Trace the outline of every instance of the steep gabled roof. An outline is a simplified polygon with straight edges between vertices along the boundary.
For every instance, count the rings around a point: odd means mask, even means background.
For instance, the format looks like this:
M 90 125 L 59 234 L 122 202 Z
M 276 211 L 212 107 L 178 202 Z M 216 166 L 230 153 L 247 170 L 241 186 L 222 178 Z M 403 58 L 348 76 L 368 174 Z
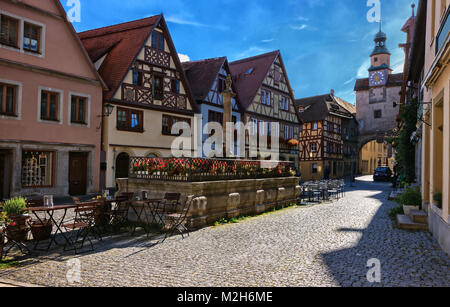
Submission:
M 183 68 L 187 77 L 195 100 L 198 101 L 202 101 L 206 98 L 212 87 L 221 68 L 226 62 L 226 57 L 222 57 L 218 58 L 208 59 L 202 60 L 182 63 Z
M 388 80 L 386 86 L 387 87 L 394 87 L 401 86 L 403 83 L 403 73 L 398 73 L 400 74 L 391 74 L 388 76 Z M 355 86 L 354 91 L 362 91 L 369 90 L 369 78 L 366 78 L 362 79 L 357 79 L 356 82 Z
M 63 18 L 64 22 L 69 28 L 69 30 L 79 46 L 86 60 L 89 64 L 91 69 L 98 79 L 104 90 L 107 90 L 107 86 L 99 73 L 96 69 L 88 54 L 78 36 L 71 22 L 67 20 L 67 14 L 64 8 L 60 2 L 59 0 L 53 0 L 55 4 L 61 15 L 62 16 L 58 16 Z
M 336 96 L 334 96 L 336 102 L 339 104 L 349 112 L 354 115 L 357 113 L 357 110 L 355 105 L 348 102 Z
M 279 50 L 276 51 L 244 59 L 230 63 L 229 66 L 235 82 L 242 107 L 246 109 L 252 104 L 255 97 L 271 66 L 280 54 Z
M 159 15 L 139 20 L 83 32 L 78 34 L 89 55 L 94 62 L 106 55 L 107 55 L 103 63 L 99 69 L 100 74 L 110 89 L 105 94 L 106 100 L 111 99 L 114 94 L 116 89 L 120 84 L 143 46 L 148 39 L 153 29 L 161 19 L 162 15 Z
M 347 104 L 351 105 L 351 104 L 333 95 L 328 94 L 304 98 L 296 100 L 296 108 L 304 107 L 304 111 L 299 113 L 301 118 L 303 122 L 308 122 L 321 121 L 325 120 L 330 113 L 333 113 L 333 115 L 345 117 L 353 117 L 353 113 L 344 106 Z

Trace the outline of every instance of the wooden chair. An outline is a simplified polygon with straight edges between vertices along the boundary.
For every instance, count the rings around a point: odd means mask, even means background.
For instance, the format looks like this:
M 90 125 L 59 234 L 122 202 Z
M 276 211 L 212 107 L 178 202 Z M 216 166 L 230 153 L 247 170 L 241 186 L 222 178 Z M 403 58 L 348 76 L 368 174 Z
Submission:
M 93 229 L 95 225 L 95 216 L 98 209 L 101 203 L 97 201 L 92 202 L 80 203 L 75 210 L 75 218 L 71 221 L 65 223 L 61 226 L 67 231 L 71 231 L 72 235 L 69 240 L 71 244 L 67 243 L 64 247 L 64 251 L 75 251 L 75 254 L 78 254 L 83 248 L 87 239 L 91 247 L 90 251 L 94 250 L 93 244 L 91 238 L 95 238 L 97 237 Z M 81 244 L 78 249 L 77 244 Z

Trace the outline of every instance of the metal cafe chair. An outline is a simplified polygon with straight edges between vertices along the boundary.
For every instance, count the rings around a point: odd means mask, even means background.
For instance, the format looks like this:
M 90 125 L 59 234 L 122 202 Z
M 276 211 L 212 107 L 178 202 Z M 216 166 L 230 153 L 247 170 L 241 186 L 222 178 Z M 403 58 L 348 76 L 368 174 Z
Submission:
M 91 249 L 86 251 L 94 251 L 92 239 L 98 238 L 93 229 L 95 225 L 95 216 L 100 204 L 97 200 L 92 202 L 82 203 L 81 202 L 75 210 L 75 215 L 74 219 L 63 224 L 62 227 L 67 231 L 71 231 L 71 236 L 69 239 L 70 245 L 68 242 L 64 247 L 64 251 L 75 251 L 75 254 L 79 254 L 79 251 L 83 250 L 84 245 L 87 240 L 90 245 Z M 79 243 L 81 247 L 76 247 Z
M 328 192 L 333 198 L 333 195 L 335 199 L 339 199 L 339 190 L 337 189 L 337 185 L 334 181 L 330 181 L 328 184 Z
M 133 199 L 135 193 L 121 193 L 111 204 L 111 209 L 104 213 L 110 217 L 110 224 L 115 228 L 119 229 L 128 222 L 128 215 L 129 211 L 130 203 Z
M 193 195 L 187 197 L 186 201 L 180 211 L 176 213 L 166 214 L 165 216 L 165 220 L 167 224 L 165 225 L 169 230 L 166 235 L 162 242 L 164 242 L 168 237 L 172 236 L 176 233 L 182 234 L 181 235 L 184 240 L 185 234 L 189 235 L 189 231 L 185 224 L 188 215 L 194 199 Z

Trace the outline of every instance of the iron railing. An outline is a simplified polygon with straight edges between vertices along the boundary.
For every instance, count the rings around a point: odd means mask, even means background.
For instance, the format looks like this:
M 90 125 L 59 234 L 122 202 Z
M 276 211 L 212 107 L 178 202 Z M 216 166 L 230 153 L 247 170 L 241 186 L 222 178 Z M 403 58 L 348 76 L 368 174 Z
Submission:
M 129 178 L 166 181 L 187 182 L 197 182 L 227 180 L 256 179 L 271 178 L 290 177 L 296 175 L 294 164 L 290 162 L 257 161 L 243 160 L 227 160 L 196 158 L 155 158 L 133 157 L 130 160 Z

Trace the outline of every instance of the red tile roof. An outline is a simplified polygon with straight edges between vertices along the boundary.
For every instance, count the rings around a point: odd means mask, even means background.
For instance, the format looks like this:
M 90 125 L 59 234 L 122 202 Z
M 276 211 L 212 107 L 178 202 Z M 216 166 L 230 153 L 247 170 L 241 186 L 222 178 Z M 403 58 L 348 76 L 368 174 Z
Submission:
M 235 82 L 242 107 L 246 109 L 252 104 L 258 90 L 261 86 L 271 66 L 275 60 L 280 54 L 279 50 L 276 51 L 244 59 L 230 63 L 230 69 Z M 254 70 L 249 74 L 250 69 Z
M 398 73 L 400 74 L 390 74 L 388 78 L 388 81 L 386 87 L 394 87 L 401 86 L 403 83 L 403 73 Z M 357 79 L 356 82 L 355 86 L 354 91 L 364 91 L 369 90 L 369 81 L 368 77 L 363 79 Z
M 333 95 L 327 94 L 322 95 L 304 98 L 296 100 L 296 108 L 304 107 L 304 112 L 299 113 L 301 118 L 303 122 L 308 122 L 321 121 L 325 120 L 330 113 L 337 114 L 346 118 L 353 117 L 354 113 L 350 110 L 349 111 L 350 106 L 345 105 L 347 104 L 351 105 L 351 104 Z
M 189 81 L 193 96 L 196 101 L 204 101 L 211 89 L 221 68 L 228 59 L 225 57 L 219 57 L 221 58 L 216 58 L 182 63 L 183 68 Z
M 111 99 L 116 89 L 121 82 L 136 57 L 147 40 L 152 30 L 162 17 L 162 15 L 157 15 L 151 17 L 139 20 L 111 26 L 83 32 L 78 34 L 82 42 L 93 62 L 107 54 L 105 59 L 99 70 L 100 74 L 110 90 L 105 95 L 106 100 Z

